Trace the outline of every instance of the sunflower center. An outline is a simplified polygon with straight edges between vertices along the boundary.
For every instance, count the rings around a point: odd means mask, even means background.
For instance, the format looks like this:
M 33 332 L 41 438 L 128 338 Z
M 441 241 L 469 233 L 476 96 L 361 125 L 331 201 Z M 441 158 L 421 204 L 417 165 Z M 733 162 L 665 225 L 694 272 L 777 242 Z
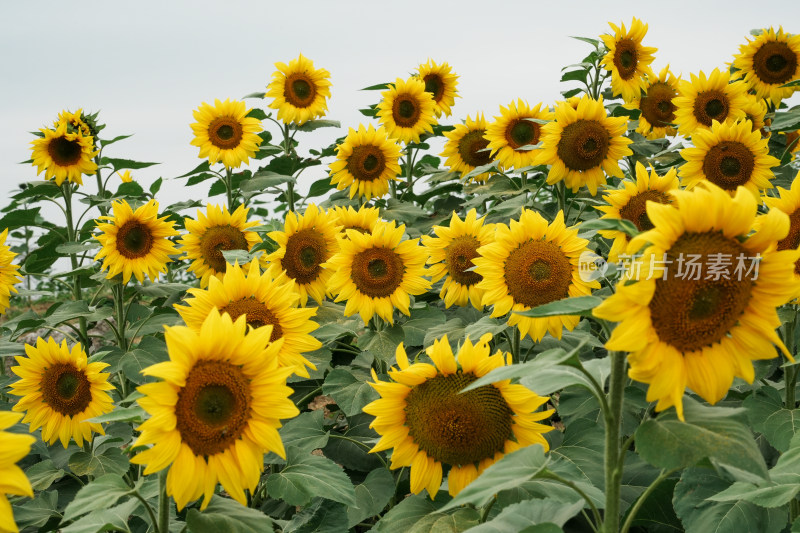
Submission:
M 74 416 L 83 412 L 92 401 L 91 387 L 89 381 L 84 372 L 78 369 L 72 363 L 58 363 L 45 369 L 42 376 L 41 387 L 42 401 L 55 411 L 65 416 Z
M 607 155 L 610 141 L 608 132 L 599 121 L 581 119 L 564 127 L 557 148 L 557 154 L 568 169 L 576 171 L 584 171 L 599 166 Z
M 620 217 L 628 220 L 634 223 L 639 231 L 645 231 L 655 228 L 647 215 L 646 208 L 647 201 L 651 201 L 663 204 L 670 204 L 672 200 L 670 196 L 660 191 L 652 190 L 646 190 L 631 197 L 625 205 L 619 209 Z
M 201 360 L 196 362 L 186 377 L 186 384 L 178 393 L 178 399 L 175 406 L 176 426 L 181 436 L 181 440 L 187 444 L 195 455 L 205 457 L 225 451 L 239 439 L 246 428 L 251 415 L 251 395 L 250 384 L 240 367 L 224 361 Z
M 640 109 L 644 118 L 654 127 L 664 127 L 674 122 L 674 112 L 676 108 L 672 103 L 672 99 L 677 95 L 675 90 L 669 84 L 662 82 L 656 82 L 647 89 L 647 93 L 642 96 L 640 103 Z
M 438 102 L 442 99 L 444 91 L 444 84 L 439 76 L 435 74 L 427 74 L 423 80 L 425 84 L 425 91 L 431 94 L 433 98 L 434 102 Z
M 796 250 L 800 245 L 800 208 L 789 215 L 790 221 L 790 226 L 789 231 L 786 237 L 778 242 L 778 250 Z M 800 259 L 795 264 L 795 273 L 800 275 Z
M 316 96 L 316 86 L 311 78 L 305 73 L 294 73 L 287 77 L 284 87 L 284 98 L 292 105 L 299 108 L 304 108 L 310 106 L 313 102 Z
M 617 42 L 613 61 L 622 79 L 627 80 L 631 78 L 635 75 L 638 63 L 638 54 L 635 41 L 626 38 Z
M 757 76 L 762 82 L 770 84 L 783 84 L 791 81 L 797 69 L 798 63 L 798 57 L 787 44 L 782 42 L 772 41 L 762 45 L 753 57 L 753 68 Z
M 379 178 L 386 169 L 386 160 L 382 150 L 378 146 L 370 145 L 361 145 L 353 148 L 352 154 L 348 158 L 346 167 L 355 180 L 366 181 L 373 181 Z
M 248 243 L 242 231 L 230 225 L 209 227 L 200 239 L 200 247 L 203 261 L 217 272 L 225 272 L 227 263 L 221 251 L 236 250 L 249 250 Z
M 481 129 L 468 132 L 461 139 L 458 144 L 458 151 L 461 158 L 469 166 L 476 167 L 488 164 L 492 161 L 491 151 L 486 149 L 489 143 L 484 137 L 486 129 Z
M 116 242 L 117 251 L 124 257 L 128 259 L 134 259 L 146 256 L 152 248 L 154 241 L 152 233 L 149 227 L 136 219 L 132 219 L 124 223 L 118 230 Z
M 232 149 L 238 147 L 243 137 L 243 128 L 239 121 L 232 117 L 219 117 L 212 121 L 208 128 L 208 133 L 209 141 L 215 146 L 220 149 Z
M 529 240 L 510 252 L 505 264 L 505 279 L 508 290 L 515 303 L 519 303 L 529 307 L 533 307 L 564 298 L 568 296 L 568 289 L 572 280 L 572 268 L 569 260 L 560 247 L 552 242 L 539 240 Z
M 729 114 L 729 102 L 727 97 L 722 91 L 716 90 L 711 90 L 697 94 L 693 108 L 693 114 L 697 122 L 711 128 L 713 119 L 723 123 Z
M 255 328 L 261 327 L 267 325 L 272 325 L 272 331 L 270 341 L 274 341 L 283 336 L 282 328 L 278 319 L 265 303 L 259 301 L 252 297 L 248 297 L 233 301 L 220 309 L 220 313 L 225 312 L 229 314 L 232 320 L 235 320 L 242 315 L 246 316 L 247 324 Z
M 402 260 L 398 254 L 390 248 L 369 248 L 354 255 L 351 270 L 351 279 L 360 292 L 374 298 L 390 296 L 399 287 L 402 282 L 405 271 Z
M 328 260 L 327 245 L 322 234 L 312 228 L 308 228 L 300 231 L 288 238 L 284 257 L 281 261 L 282 267 L 287 271 L 287 275 L 300 284 L 307 284 L 317 279 L 321 270 L 320 264 Z
M 755 277 L 753 272 L 736 272 L 737 257 L 749 257 L 749 253 L 738 241 L 726 237 L 720 232 L 711 231 L 702 233 L 685 233 L 667 250 L 668 269 L 666 279 L 657 278 L 655 291 L 649 306 L 653 326 L 660 339 L 682 352 L 696 351 L 720 341 L 728 334 L 748 305 Z M 732 266 L 727 273 L 728 279 L 722 276 L 709 275 L 720 257 L 728 258 Z M 688 266 L 689 259 L 697 266 Z
M 474 266 L 472 260 L 480 255 L 476 252 L 481 243 L 475 237 L 468 235 L 465 235 L 454 238 L 452 241 L 445 249 L 445 261 L 448 273 L 452 279 L 462 285 L 469 286 L 476 284 L 483 279 L 481 275 L 476 272 L 466 270 Z
M 511 438 L 513 413 L 499 390 L 492 385 L 487 385 L 462 394 L 458 392 L 478 378 L 473 374 L 459 372 L 445 376 L 436 376 L 414 387 L 406 398 L 405 416 L 410 436 L 425 453 L 437 461 L 451 465 L 466 465 L 479 462 L 484 459 L 494 457 L 495 453 L 503 451 L 505 442 Z
M 516 149 L 525 146 L 535 144 L 539 141 L 539 124 L 523 119 L 515 119 L 509 123 L 506 129 L 506 140 L 511 148 Z
M 47 145 L 48 154 L 56 165 L 65 167 L 77 164 L 81 160 L 82 150 L 81 143 L 77 140 L 69 140 L 64 137 L 58 137 L 52 139 Z
M 410 128 L 415 126 L 419 120 L 421 114 L 421 110 L 417 101 L 412 97 L 403 95 L 396 98 L 393 104 L 393 119 L 398 126 Z
M 755 157 L 745 144 L 735 141 L 723 141 L 711 148 L 705 156 L 703 164 L 703 171 L 709 181 L 727 190 L 732 191 L 738 187 L 749 182 L 755 166 Z

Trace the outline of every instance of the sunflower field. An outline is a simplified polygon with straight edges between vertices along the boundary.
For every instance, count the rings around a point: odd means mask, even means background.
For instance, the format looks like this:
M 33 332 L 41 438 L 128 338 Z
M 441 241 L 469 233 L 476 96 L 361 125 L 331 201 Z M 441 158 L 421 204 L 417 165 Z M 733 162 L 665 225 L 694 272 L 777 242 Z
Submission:
M 408 76 L 366 87 L 375 104 L 360 110 L 364 121 L 346 130 L 326 116 L 331 74 L 303 55 L 277 66 L 265 88 L 242 98 L 200 103 L 190 125 L 201 164 L 176 179 L 187 186 L 208 185 L 207 200 L 160 197 L 162 179 L 140 184 L 135 173 L 153 164 L 124 158 L 124 135 L 107 139 L 100 113 L 63 109 L 51 125 L 33 133 L 28 181 L 0 212 L 0 527 L 0 532 L 131 533 L 283 532 L 473 533 L 800 532 L 800 307 L 800 107 L 791 103 L 800 86 L 800 37 L 771 27 L 750 32 L 725 68 L 677 76 L 646 41 L 647 24 L 635 18 L 585 42 L 587 56 L 563 70 L 563 99 L 533 104 L 521 98 L 469 116 L 457 111 L 458 76 L 450 64 L 429 59 Z M 330 133 L 327 147 L 310 148 L 309 132 Z

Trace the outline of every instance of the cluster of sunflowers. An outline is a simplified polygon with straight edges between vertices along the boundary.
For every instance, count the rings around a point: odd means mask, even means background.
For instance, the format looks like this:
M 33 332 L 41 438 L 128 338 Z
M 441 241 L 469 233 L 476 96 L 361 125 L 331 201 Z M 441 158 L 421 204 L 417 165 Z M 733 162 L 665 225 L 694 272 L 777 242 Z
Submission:
M 408 468 L 408 491 L 435 499 L 447 473 L 447 490 L 454 498 L 506 455 L 538 443 L 546 452 L 553 443 L 543 422 L 555 414 L 559 399 L 510 380 L 548 335 L 557 341 L 581 325 L 604 342 L 596 354 L 622 362 L 613 366 L 645 386 L 656 412 L 673 408 L 684 421 L 684 399 L 687 388 L 713 405 L 724 398 L 737 378 L 752 384 L 757 374 L 753 362 L 778 357 L 778 350 L 793 361 L 794 335 L 779 335 L 779 308 L 800 297 L 800 173 L 789 188 L 770 194 L 778 167 L 790 168 L 798 150 L 797 132 L 769 129 L 783 102 L 800 89 L 800 37 L 768 28 L 743 45 L 730 70 L 691 75 L 690 82 L 672 74 L 667 66 L 656 75 L 651 67 L 656 49 L 642 45 L 648 27 L 634 18 L 630 28 L 611 24 L 586 66 L 570 78 L 586 88 L 565 92 L 565 101 L 531 106 L 524 99 L 500 107 L 500 116 L 488 124 L 482 113 L 451 127 L 436 122 L 452 113 L 458 80 L 448 64 L 428 61 L 407 79 L 384 85 L 380 102 L 364 112 L 379 123 L 353 129 L 330 152 L 329 186 L 349 193 L 295 211 L 294 175 L 284 181 L 282 230 L 249 219 L 251 197 L 237 198 L 235 170 L 266 152 L 298 162 L 294 135 L 324 117 L 330 95 L 329 73 L 302 56 L 278 67 L 264 95 L 277 118 L 233 100 L 204 103 L 194 112 L 194 145 L 208 162 L 203 171 L 220 162 L 228 205 L 207 204 L 194 219 L 160 213 L 154 193 L 133 208 L 126 199 L 114 199 L 99 173 L 105 166 L 96 115 L 64 112 L 33 143 L 32 164 L 54 181 L 66 202 L 68 245 L 82 238 L 72 221 L 71 201 L 85 175 L 97 175 L 96 266 L 79 264 L 75 252 L 70 254 L 76 283 L 70 288 L 81 299 L 80 268 L 98 269 L 100 289 L 112 293 L 114 321 L 107 321 L 123 354 L 133 349 L 138 334 L 125 331 L 135 297 L 126 287 L 134 277 L 145 289 L 162 274 L 185 276 L 191 285 L 169 302 L 185 325 L 166 326 L 166 358 L 141 370 L 141 376 L 154 379 L 138 386 L 136 393 L 122 374 L 115 385 L 114 366 L 89 355 L 85 314 L 72 328 L 82 343 L 37 339 L 11 369 L 17 377 L 8 392 L 19 397 L 12 410 L 23 413 L 31 433 L 41 427 L 41 441 L 89 447 L 119 405 L 137 401 L 142 413 L 136 440 L 125 449 L 142 476 L 169 470 L 161 476 L 161 494 L 173 498 L 179 511 L 202 497 L 201 512 L 210 504 L 220 483 L 228 495 L 246 507 L 268 490 L 264 456 L 271 452 L 287 460 L 281 421 L 297 417 L 313 398 L 297 394 L 290 384 L 298 380 L 322 379 L 312 354 L 323 348 L 319 315 L 337 309 L 343 320 L 359 315 L 358 332 L 376 334 L 404 324 L 420 309 L 471 307 L 493 319 L 506 318 L 492 331 L 464 341 L 454 350 L 446 332 L 424 343 L 396 342 L 391 346 L 396 368 L 376 358 L 369 365 L 375 395 L 358 409 L 377 434 L 367 447 L 376 454 L 392 449 L 389 470 Z M 606 397 L 605 377 L 588 375 L 606 415 L 606 517 L 574 482 L 564 482 L 578 492 L 605 531 L 618 531 L 620 477 L 627 445 L 620 443 L 621 376 L 612 374 Z M 435 134 L 446 138 L 442 156 L 459 190 L 477 201 L 459 199 L 456 210 L 425 212 L 426 197 L 413 195 L 413 185 L 426 173 L 417 159 Z M 30 436 L 0 431 L 0 531 L 18 531 L 5 493 L 33 497 L 30 481 L 17 465 L 36 440 Z M 8 229 L 0 236 L 0 310 L 8 309 L 15 284 L 23 279 L 7 244 Z M 592 238 L 610 263 L 632 260 L 637 268 L 625 268 L 618 279 L 586 272 Z M 406 198 L 428 219 L 415 227 L 384 219 Z M 158 517 L 144 497 L 153 532 L 169 531 L 169 503 L 159 502 Z M 283 145 L 271 147 L 261 125 L 261 114 L 281 127 Z M 487 195 L 510 184 L 516 199 L 512 219 L 502 209 L 504 201 Z M 366 353 L 355 336 L 331 342 L 360 357 Z M 22 416 L 0 412 L 0 430 L 13 426 Z M 666 146 L 664 138 L 691 139 L 692 147 Z M 756 258 L 750 269 L 736 270 L 736 259 Z M 486 521 L 494 500 L 474 523 Z M 786 371 L 793 392 L 797 371 Z M 130 170 L 118 175 L 131 184 Z

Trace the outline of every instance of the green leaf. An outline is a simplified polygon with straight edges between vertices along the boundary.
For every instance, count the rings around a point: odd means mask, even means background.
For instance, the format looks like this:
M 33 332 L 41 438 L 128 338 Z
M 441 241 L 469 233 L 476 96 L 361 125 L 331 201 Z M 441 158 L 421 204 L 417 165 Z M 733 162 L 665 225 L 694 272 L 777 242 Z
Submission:
M 369 426 L 375 418 L 370 415 L 361 413 L 347 418 L 347 426 L 343 432 L 335 431 L 331 433 L 329 441 L 323 450 L 324 455 L 347 469 L 362 472 L 369 472 L 382 466 L 380 461 L 376 454 L 371 454 L 367 451 L 379 439 L 379 435 Z M 369 447 L 367 447 L 351 442 L 352 439 Z M 350 440 L 336 438 L 340 436 Z
M 141 169 L 160 164 L 156 162 L 139 162 L 134 160 L 110 158 L 103 157 L 101 160 L 101 165 L 111 165 L 114 171 L 125 169 Z
M 568 505 L 558 500 L 547 498 L 525 501 L 507 506 L 493 519 L 470 530 L 470 533 L 518 533 L 528 527 L 545 523 L 551 523 L 561 527 L 571 518 L 579 513 L 584 505 L 583 499 Z
M 458 317 L 446 321 L 444 324 L 435 325 L 429 328 L 425 335 L 423 343 L 425 347 L 432 345 L 435 340 L 447 335 L 451 346 L 464 339 L 465 322 L 462 318 Z
M 769 443 L 779 451 L 784 452 L 788 450 L 790 442 L 793 436 L 800 431 L 800 410 L 796 409 L 790 410 L 785 408 L 780 393 L 772 387 L 762 387 L 744 400 L 742 405 L 747 411 L 747 418 L 753 430 L 763 434 Z
M 283 427 L 278 430 L 285 448 L 291 447 L 295 447 L 302 452 L 309 453 L 314 450 L 323 448 L 327 445 L 329 438 L 329 432 L 324 429 L 324 413 L 321 409 L 316 411 L 305 412 L 285 423 Z M 265 457 L 266 464 L 273 464 L 283 462 L 276 454 L 271 453 Z
M 482 318 L 464 328 L 464 332 L 465 338 L 469 338 L 474 344 L 486 333 L 491 333 L 495 337 L 500 333 L 506 330 L 509 326 L 505 320 L 500 320 L 487 316 L 483 316 Z
M 3 216 L 0 220 L 0 227 L 12 230 L 20 227 L 27 226 L 37 225 L 38 215 L 40 208 L 37 207 L 32 209 L 16 209 Z
M 28 478 L 34 491 L 42 491 L 47 489 L 56 481 L 62 478 L 65 474 L 64 469 L 56 468 L 51 459 L 46 459 L 35 464 L 26 470 L 25 474 Z
M 526 311 L 514 311 L 515 314 L 527 317 L 546 317 L 562 315 L 569 315 L 592 316 L 592 310 L 603 302 L 603 299 L 595 296 L 580 296 L 578 297 L 571 297 L 541 305 Z
M 341 128 L 341 124 L 339 121 L 329 120 L 309 120 L 300 125 L 294 124 L 290 124 L 290 129 L 300 131 L 308 132 L 313 131 L 317 129 L 329 127 Z
M 363 407 L 372 401 L 379 398 L 379 394 L 370 386 L 366 382 L 367 376 L 365 372 L 362 377 L 365 379 L 360 379 L 350 371 L 340 367 L 332 370 L 327 376 L 323 385 L 323 394 L 331 396 L 346 415 L 349 416 L 360 413 Z
M 708 499 L 726 488 L 730 485 L 711 469 L 701 468 L 690 468 L 684 471 L 680 481 L 675 488 L 673 499 L 674 508 L 687 533 L 741 533 L 745 532 L 778 533 L 786 526 L 786 512 L 782 509 L 764 509 L 746 501 L 728 502 L 713 502 Z
M 447 517 L 452 513 L 445 513 L 439 512 L 441 507 L 451 499 L 446 492 L 439 491 L 436 500 L 431 501 L 427 494 L 420 494 L 409 496 L 384 515 L 371 531 L 375 533 L 412 533 L 435 532 L 440 533 L 458 531 L 463 531 L 463 529 L 453 529 L 454 521 L 437 523 L 438 519 Z M 455 520 L 463 527 L 470 527 L 477 524 L 473 520 L 478 513 L 472 509 L 460 509 L 453 514 L 460 514 Z M 434 529 L 438 525 L 443 529 Z
M 570 36 L 571 38 L 588 43 L 596 47 L 599 47 L 600 43 L 600 41 L 596 39 L 584 37 L 576 36 Z
M 336 187 L 331 183 L 330 178 L 323 178 L 318 180 L 311 184 L 307 197 L 309 198 L 321 196 L 325 194 Z
M 125 376 L 135 384 L 140 385 L 149 381 L 154 381 L 154 378 L 142 375 L 142 370 L 163 360 L 158 355 L 141 349 L 135 349 L 124 354 L 120 360 L 120 368 Z
M 253 118 L 255 118 L 260 121 L 265 119 L 267 118 L 267 114 L 261 109 L 257 108 L 253 108 L 247 113 L 246 117 Z
M 119 505 L 109 509 L 95 510 L 68 526 L 60 529 L 60 533 L 96 533 L 106 531 L 122 531 L 127 533 L 131 531 L 128 526 L 128 518 L 134 514 L 138 514 L 136 511 L 140 504 L 139 500 L 131 499 Z
M 620 231 L 630 236 L 636 236 L 639 232 L 638 228 L 630 221 L 626 219 L 603 219 L 600 218 L 580 223 L 578 227 L 579 232 L 581 232 L 592 230 L 609 230 Z
M 73 454 L 69 460 L 69 467 L 72 472 L 77 475 L 91 475 L 96 477 L 108 474 L 114 474 L 120 476 L 128 471 L 129 465 L 128 457 L 118 448 L 109 448 L 99 455 L 94 455 L 90 452 L 80 451 Z
M 102 423 L 121 422 L 132 422 L 138 424 L 144 421 L 146 417 L 146 412 L 140 406 L 124 407 L 115 406 L 112 411 L 90 419 L 86 422 Z
M 786 484 L 782 485 L 778 484 L 762 487 L 757 487 L 752 483 L 737 481 L 727 489 L 709 498 L 712 501 L 724 502 L 744 500 L 755 504 L 761 507 L 772 508 L 785 505 L 793 499 L 800 489 L 800 483 Z
M 387 207 L 381 213 L 381 218 L 388 220 L 394 220 L 406 223 L 411 223 L 419 219 L 427 216 L 427 212 L 422 209 L 412 202 L 408 202 L 396 200 L 390 198 L 387 203 Z
M 243 192 L 261 192 L 270 187 L 276 187 L 288 182 L 295 182 L 296 180 L 293 176 L 281 174 L 266 170 L 260 170 L 254 174 L 251 178 L 242 182 L 240 187 Z
M 406 346 L 422 346 L 427 332 L 432 326 L 445 324 L 445 315 L 441 310 L 431 307 L 426 307 L 422 308 L 417 308 L 411 309 L 409 319 L 402 324 L 402 330 L 404 334 L 404 342 Z
M 30 527 L 35 528 L 40 528 L 49 522 L 52 516 L 61 517 L 58 506 L 58 491 L 52 490 L 39 493 L 33 500 L 25 500 L 13 506 L 13 517 L 20 530 Z
M 112 144 L 125 139 L 129 138 L 133 136 L 134 135 L 130 134 L 128 135 L 121 135 L 109 140 L 97 139 L 101 146 L 106 147 Z
M 677 420 L 674 411 L 670 411 L 653 420 L 646 421 L 635 431 L 637 451 L 644 460 L 657 467 L 668 469 L 682 468 L 694 465 L 703 458 L 713 459 L 722 464 L 746 471 L 762 478 L 768 478 L 766 464 L 749 428 L 741 420 L 745 410 L 719 407 L 706 407 L 688 397 L 684 397 L 683 402 L 686 422 Z
M 547 466 L 548 460 L 545 456 L 543 447 L 539 445 L 530 445 L 505 456 L 485 470 L 479 477 L 468 485 L 450 502 L 443 507 L 442 511 L 469 503 L 482 507 L 498 492 L 515 487 L 534 477 Z
M 288 524 L 283 528 L 283 533 L 347 533 L 348 529 L 345 525 L 347 522 L 347 513 L 349 508 L 340 503 L 320 498 L 316 498 L 312 505 L 303 509 L 292 517 Z
M 562 76 L 560 81 L 578 81 L 585 82 L 588 73 L 588 69 L 582 69 L 580 70 L 576 70 L 565 72 Z
M 424 517 L 416 523 L 409 529 L 408 533 L 457 533 L 469 530 L 478 524 L 480 520 L 480 515 L 477 510 L 466 508 L 464 509 L 459 509 L 454 512 L 449 514 L 435 513 Z
M 793 131 L 800 128 L 800 105 L 786 112 L 776 112 L 774 117 L 770 125 L 767 129 L 771 131 Z
M 273 531 L 271 518 L 260 511 L 243 506 L 234 500 L 215 495 L 204 511 L 200 511 L 196 509 L 190 509 L 185 517 L 189 533 L 207 533 L 214 532 L 237 533 L 250 533 L 258 531 Z
M 80 243 L 73 242 L 61 244 L 56 247 L 56 251 L 61 254 L 67 255 L 74 254 L 78 254 L 87 251 L 96 249 L 100 247 L 100 243 L 96 241 L 92 242 Z
M 207 172 L 210 170 L 210 163 L 206 160 L 201 163 L 196 167 L 192 170 L 182 175 L 178 176 L 173 179 L 178 179 L 194 175 L 195 174 Z
M 391 473 L 383 467 L 370 472 L 363 483 L 355 486 L 355 494 L 358 504 L 354 507 L 348 507 L 347 512 L 348 527 L 352 528 L 357 524 L 368 518 L 378 515 L 386 506 L 394 493 L 395 480 Z
M 358 346 L 363 350 L 369 351 L 383 361 L 390 361 L 394 358 L 396 349 L 399 343 L 403 342 L 405 338 L 404 326 L 395 325 L 379 331 L 367 330 L 358 338 Z
M 361 89 L 363 91 L 367 91 L 384 90 L 393 84 L 390 82 L 386 82 L 388 83 L 381 83 L 377 84 Z
M 797 79 L 780 86 L 780 88 L 786 88 L 800 86 L 800 79 Z
M 64 520 L 72 520 L 81 515 L 95 510 L 108 508 L 115 504 L 119 499 L 131 492 L 131 489 L 119 475 L 113 474 L 109 474 L 97 478 L 81 488 L 77 493 L 73 499 L 67 506 L 64 513 Z
M 322 497 L 349 505 L 357 505 L 354 488 L 347 476 L 339 466 L 329 459 L 304 452 L 291 446 L 287 451 L 287 466 L 277 473 L 271 475 L 267 478 L 266 487 L 270 496 L 277 499 L 283 499 L 290 505 L 307 505 L 313 497 Z

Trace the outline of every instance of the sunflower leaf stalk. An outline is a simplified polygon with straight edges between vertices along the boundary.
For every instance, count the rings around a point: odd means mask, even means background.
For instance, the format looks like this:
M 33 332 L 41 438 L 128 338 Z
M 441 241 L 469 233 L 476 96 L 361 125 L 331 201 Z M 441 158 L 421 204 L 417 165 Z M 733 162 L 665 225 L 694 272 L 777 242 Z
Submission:
M 167 477 L 168 469 L 164 469 L 159 472 L 159 489 L 158 512 L 158 518 L 157 533 L 169 533 L 169 508 L 170 498 L 167 494 Z
M 625 450 L 620 449 L 620 436 L 625 378 L 626 359 L 624 352 L 610 351 L 608 355 L 611 359 L 611 372 L 609 378 L 608 403 L 608 410 L 604 412 L 605 430 L 605 449 L 604 462 L 605 484 L 605 494 L 606 500 L 602 533 L 618 533 L 620 525 L 620 497 L 622 470 Z
M 61 186 L 61 191 L 65 202 L 64 211 L 66 219 L 67 242 L 72 243 L 77 242 L 77 233 L 74 222 L 72 207 L 73 184 L 66 180 Z M 73 281 L 72 288 L 74 301 L 80 301 L 82 298 L 82 290 L 80 278 L 80 274 L 73 272 L 79 268 L 78 256 L 76 252 L 69 253 L 71 266 L 73 271 L 72 275 Z M 89 346 L 89 342 L 87 330 L 87 322 L 85 317 L 79 317 L 79 329 L 80 341 L 84 346 Z M 75 189 L 78 189 L 76 184 Z

